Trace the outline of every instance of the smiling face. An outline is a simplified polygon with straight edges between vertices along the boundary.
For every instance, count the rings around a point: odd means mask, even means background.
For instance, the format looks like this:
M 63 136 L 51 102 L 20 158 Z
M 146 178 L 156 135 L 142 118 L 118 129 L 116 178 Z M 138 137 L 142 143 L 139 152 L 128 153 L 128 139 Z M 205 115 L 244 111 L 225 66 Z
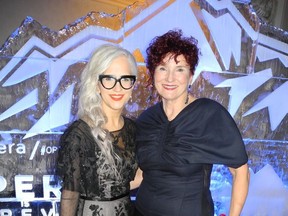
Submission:
M 132 75 L 131 67 L 126 56 L 123 55 L 118 57 L 113 60 L 111 64 L 108 68 L 102 75 L 102 85 L 99 80 L 98 88 L 102 98 L 102 106 L 104 113 L 108 114 L 112 111 L 121 112 L 129 99 L 132 93 L 133 85 L 134 84 L 133 79 L 128 75 Z M 130 81 L 132 87 L 129 89 L 127 89 L 127 84 L 128 86 Z M 113 88 L 113 82 L 114 84 L 116 80 L 117 81 L 115 86 Z M 120 82 L 122 83 L 123 88 L 121 87 Z
M 159 94 L 165 102 L 181 103 L 183 104 L 187 97 L 187 92 L 188 86 L 192 80 L 192 76 L 190 71 L 190 67 L 186 61 L 183 55 L 178 55 L 175 62 L 174 55 L 168 54 L 163 60 L 161 64 L 156 67 L 154 75 L 154 84 Z

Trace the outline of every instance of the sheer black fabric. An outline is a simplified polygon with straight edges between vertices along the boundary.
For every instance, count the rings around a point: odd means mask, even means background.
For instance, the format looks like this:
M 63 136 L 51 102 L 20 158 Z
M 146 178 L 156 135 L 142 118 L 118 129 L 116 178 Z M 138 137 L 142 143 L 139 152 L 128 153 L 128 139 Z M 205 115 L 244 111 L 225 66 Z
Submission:
M 128 118 L 124 118 L 124 126 L 120 131 L 111 132 L 111 136 L 114 137 L 114 145 L 115 151 L 122 159 L 122 164 L 117 164 L 119 173 L 122 177 L 119 181 L 112 173 L 110 165 L 106 163 L 100 149 L 96 143 L 91 133 L 90 127 L 81 119 L 73 122 L 69 128 L 65 131 L 60 140 L 60 146 L 58 156 L 57 174 L 62 180 L 62 189 L 79 192 L 81 199 L 79 209 L 87 209 L 91 208 L 91 213 L 102 215 L 108 204 L 115 210 L 115 215 L 131 215 L 132 207 L 129 197 L 130 187 L 129 182 L 134 179 L 137 167 L 135 156 L 135 123 Z M 82 213 L 78 211 L 78 215 L 83 215 Z M 90 215 L 86 211 L 84 215 Z M 105 204 L 105 206 L 100 206 Z
M 166 116 L 161 103 L 157 104 L 141 114 L 137 121 L 137 135 L 136 135 L 138 163 L 144 174 L 144 179 L 138 191 L 136 199 L 136 206 L 139 212 L 145 216 L 214 216 L 213 202 L 209 188 L 212 168 L 213 164 L 224 164 L 229 166 L 238 167 L 246 163 L 248 159 L 243 141 L 240 133 L 233 119 L 224 107 L 212 100 L 203 98 L 196 100 L 183 109 L 174 120 L 169 121 Z

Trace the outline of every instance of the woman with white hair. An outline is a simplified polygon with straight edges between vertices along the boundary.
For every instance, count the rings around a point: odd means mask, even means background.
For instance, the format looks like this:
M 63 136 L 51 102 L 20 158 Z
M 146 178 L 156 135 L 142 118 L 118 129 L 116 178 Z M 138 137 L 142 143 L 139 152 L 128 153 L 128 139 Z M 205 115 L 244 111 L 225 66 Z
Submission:
M 103 215 L 107 216 L 112 215 L 132 215 L 133 207 L 129 197 L 130 187 L 129 182 L 134 179 L 137 167 L 135 156 L 135 126 L 132 120 L 123 116 L 122 112 L 125 105 L 131 96 L 133 87 L 136 80 L 137 70 L 136 62 L 132 54 L 119 46 L 106 44 L 99 47 L 92 56 L 81 75 L 80 91 L 79 98 L 78 119 L 69 126 L 60 139 L 60 145 L 57 166 L 57 174 L 62 180 L 62 190 L 60 208 L 61 215 Z

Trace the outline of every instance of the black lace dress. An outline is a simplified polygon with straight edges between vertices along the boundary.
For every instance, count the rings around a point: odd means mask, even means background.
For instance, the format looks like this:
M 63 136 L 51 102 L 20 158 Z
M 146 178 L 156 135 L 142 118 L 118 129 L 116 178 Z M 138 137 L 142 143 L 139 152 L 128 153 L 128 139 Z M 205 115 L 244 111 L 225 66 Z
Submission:
M 77 213 L 77 215 L 121 216 L 132 215 L 133 208 L 129 195 L 130 189 L 129 182 L 134 179 L 137 167 L 135 156 L 135 125 L 133 121 L 127 118 L 124 118 L 125 123 L 122 129 L 118 131 L 110 132 L 115 139 L 114 145 L 115 151 L 122 159 L 122 164 L 118 170 L 122 176 L 121 180 L 116 180 L 112 172 L 110 165 L 105 162 L 100 149 L 94 140 L 89 127 L 83 120 L 78 120 L 72 123 L 70 127 L 65 131 L 60 140 L 60 146 L 58 154 L 57 169 L 57 174 L 62 180 L 62 189 L 79 192 L 80 196 Z

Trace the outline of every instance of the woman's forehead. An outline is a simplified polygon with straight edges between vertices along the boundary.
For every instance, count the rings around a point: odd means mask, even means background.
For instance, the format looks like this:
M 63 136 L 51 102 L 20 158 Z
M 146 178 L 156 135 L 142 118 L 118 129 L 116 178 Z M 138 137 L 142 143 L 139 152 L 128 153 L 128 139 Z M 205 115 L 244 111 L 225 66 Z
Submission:
M 162 64 L 173 63 L 175 62 L 177 64 L 181 63 L 181 64 L 183 63 L 187 65 L 187 62 L 184 55 L 182 54 L 176 56 L 176 54 L 170 53 L 169 53 L 163 58 L 162 63 Z

